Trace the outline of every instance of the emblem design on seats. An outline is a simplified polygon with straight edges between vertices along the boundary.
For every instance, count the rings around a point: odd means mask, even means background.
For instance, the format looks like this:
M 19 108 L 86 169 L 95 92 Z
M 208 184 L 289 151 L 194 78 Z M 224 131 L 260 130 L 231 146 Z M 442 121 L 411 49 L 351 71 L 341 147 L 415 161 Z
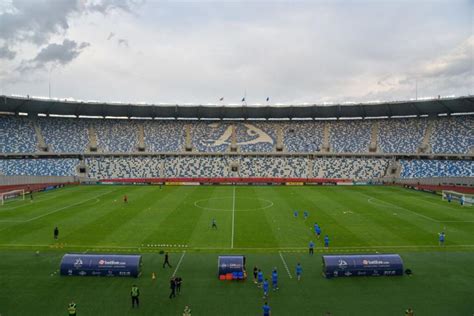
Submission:
M 261 143 L 268 143 L 273 144 L 274 140 L 266 132 L 252 124 L 243 124 L 236 127 L 239 128 L 245 127 L 245 133 L 250 139 L 241 140 L 237 139 L 237 145 L 251 145 Z M 203 141 L 204 145 L 210 147 L 220 146 L 227 144 L 231 144 L 232 130 L 232 126 L 229 125 L 221 135 L 216 139 L 208 139 Z M 208 125 L 209 127 L 214 129 L 219 128 L 220 124 L 218 123 L 213 123 Z

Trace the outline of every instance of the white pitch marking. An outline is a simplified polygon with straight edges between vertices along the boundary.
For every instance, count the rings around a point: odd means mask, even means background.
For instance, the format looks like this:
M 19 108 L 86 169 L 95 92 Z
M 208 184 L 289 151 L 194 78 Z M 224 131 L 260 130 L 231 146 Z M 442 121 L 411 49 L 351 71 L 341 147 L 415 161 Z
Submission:
M 176 277 L 175 276 L 179 268 L 184 257 L 186 253 L 186 251 L 184 251 L 178 262 L 176 267 L 172 275 L 172 277 Z
M 231 248 L 234 248 L 234 229 L 235 211 L 235 185 L 233 188 L 233 196 L 232 213 L 232 225 Z
M 437 245 L 400 245 L 362 246 L 331 247 L 332 250 L 342 251 L 345 250 L 349 251 L 354 250 L 360 250 L 369 251 L 384 248 L 388 249 L 405 248 L 409 249 L 412 248 L 440 248 L 440 246 L 436 244 Z M 240 250 L 270 250 L 291 252 L 309 249 L 306 247 L 239 247 L 233 249 Z M 102 246 L 92 245 L 67 245 L 67 249 L 82 248 L 87 248 L 90 250 L 99 249 L 99 250 L 113 247 L 117 249 L 123 249 L 138 250 L 139 246 L 114 246 L 106 245 Z M 12 247 L 47 247 L 51 248 L 53 246 L 49 244 L 0 244 L 0 248 L 5 247 L 11 248 Z M 222 250 L 229 249 L 231 248 L 215 247 L 195 247 L 185 246 L 192 250 Z M 442 248 L 468 248 L 474 247 L 474 244 L 462 244 L 458 245 L 446 245 Z
M 20 223 L 26 223 L 55 213 L 71 207 L 79 205 L 92 200 L 96 199 L 97 203 L 101 201 L 97 198 L 99 197 L 109 193 L 114 192 L 114 189 L 113 191 L 109 191 L 105 192 L 104 193 L 83 201 L 73 204 L 60 208 L 45 214 L 40 215 L 36 217 L 20 221 L 16 221 L 14 222 Z M 0 232 L 7 229 L 8 228 L 12 226 L 8 226 L 1 229 L 0 228 Z M 14 221 L 3 221 L 1 222 L 12 222 Z
M 279 251 L 279 254 L 285 268 L 290 279 L 292 279 L 292 276 L 290 272 L 287 264 L 283 256 L 281 251 Z
M 92 200 L 94 199 L 98 199 L 100 197 L 109 193 L 114 192 L 112 191 L 108 191 L 103 193 L 89 199 L 63 207 L 47 213 L 34 217 L 24 221 L 24 222 L 28 222 L 36 220 L 41 218 L 58 212 L 71 207 L 79 205 Z
M 381 203 L 377 203 L 372 201 L 372 200 L 376 200 L 381 201 L 384 205 L 384 203 L 390 207 L 390 206 L 395 208 L 407 211 L 413 214 L 431 221 L 436 222 L 440 222 L 440 221 L 427 216 L 421 214 L 411 210 L 386 201 L 375 198 L 363 193 L 360 194 L 371 197 L 367 200 L 367 201 L 372 204 L 380 206 L 384 207 L 383 206 L 383 205 L 380 205 Z

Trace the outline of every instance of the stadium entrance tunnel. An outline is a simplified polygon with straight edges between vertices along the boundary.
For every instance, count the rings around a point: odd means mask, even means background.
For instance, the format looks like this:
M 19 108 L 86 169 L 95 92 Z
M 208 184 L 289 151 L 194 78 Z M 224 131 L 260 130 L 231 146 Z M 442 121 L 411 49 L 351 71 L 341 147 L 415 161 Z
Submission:
M 226 197 L 221 197 L 196 200 L 193 205 L 201 209 L 212 211 L 226 211 L 230 212 L 234 211 L 238 212 L 247 211 L 251 212 L 252 211 L 264 210 L 270 208 L 275 204 L 272 201 L 260 198 L 255 198 L 239 197 L 237 198 L 230 196 Z M 242 206 L 242 200 L 246 202 L 244 206 Z
M 325 255 L 322 257 L 323 265 L 323 274 L 326 278 L 360 276 L 402 276 L 404 272 L 403 267 L 403 261 L 399 254 L 383 254 L 379 255 Z

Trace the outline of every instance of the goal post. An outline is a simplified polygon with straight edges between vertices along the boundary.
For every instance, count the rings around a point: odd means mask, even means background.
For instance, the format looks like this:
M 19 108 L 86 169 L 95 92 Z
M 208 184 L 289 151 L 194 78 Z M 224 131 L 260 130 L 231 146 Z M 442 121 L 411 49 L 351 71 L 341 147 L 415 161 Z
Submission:
M 474 195 L 470 194 L 462 193 L 460 192 L 443 190 L 442 193 L 442 200 L 445 200 L 449 202 L 454 201 L 459 203 L 462 205 L 470 206 L 474 205 Z
M 0 192 L 0 195 L 1 205 L 4 205 L 8 200 L 17 199 L 25 200 L 25 190 L 23 189 L 19 189 L 21 190 L 15 190 L 4 192 Z

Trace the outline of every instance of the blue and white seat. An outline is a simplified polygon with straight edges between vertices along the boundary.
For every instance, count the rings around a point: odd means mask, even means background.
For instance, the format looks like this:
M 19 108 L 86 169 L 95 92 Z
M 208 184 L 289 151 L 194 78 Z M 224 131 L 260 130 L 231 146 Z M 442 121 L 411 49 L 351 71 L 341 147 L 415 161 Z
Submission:
M 32 153 L 37 151 L 37 139 L 34 128 L 29 118 L 18 116 L 0 116 L 0 152 L 5 153 Z
M 7 176 L 75 176 L 77 173 L 77 167 L 79 163 L 79 159 L 73 158 L 53 158 L 49 159 L 43 158 L 37 159 L 6 159 L 0 160 L 0 173 Z
M 313 167 L 313 173 L 316 178 L 347 179 L 353 179 L 366 180 L 379 178 L 384 176 L 389 165 L 389 161 L 385 159 L 352 158 L 318 158 L 314 160 Z
M 454 161 L 446 160 L 399 160 L 402 168 L 400 177 L 405 178 L 415 178 L 438 177 L 474 177 L 474 161 L 468 160 L 458 160 Z
M 431 136 L 431 147 L 433 153 L 445 153 L 460 154 L 469 153 L 474 147 L 474 116 L 452 116 L 452 117 L 436 118 L 434 122 L 433 130 Z
M 85 163 L 87 167 L 87 174 L 90 178 L 99 179 L 130 178 L 151 178 L 160 177 L 161 164 L 161 160 L 157 158 L 140 156 L 124 157 L 105 157 L 100 157 L 86 158 Z
M 97 137 L 97 144 L 100 151 L 113 153 L 117 152 L 133 152 L 137 151 L 138 143 L 138 122 L 131 120 L 107 120 L 95 120 L 91 121 L 95 129 Z
M 46 144 L 50 146 L 51 151 L 57 153 L 82 153 L 87 150 L 89 141 L 88 128 L 88 120 L 81 119 L 51 118 L 38 118 L 37 121 Z
M 320 122 L 293 122 L 289 123 L 284 123 L 281 125 L 283 133 L 283 140 L 285 149 L 289 152 L 317 152 L 321 150 L 323 143 L 324 123 Z
M 340 120 L 342 121 L 330 122 L 330 143 L 332 151 L 338 153 L 363 153 L 368 151 L 370 141 L 372 122 L 364 120 Z
M 421 145 L 427 128 L 428 123 L 427 119 L 421 118 L 422 119 L 405 118 L 403 119 L 391 119 L 379 121 L 379 127 L 378 144 L 381 152 L 388 153 L 417 153 L 418 149 Z
M 178 152 L 183 151 L 185 140 L 185 123 L 178 121 L 143 121 L 144 131 L 144 139 L 146 151 L 153 152 Z

